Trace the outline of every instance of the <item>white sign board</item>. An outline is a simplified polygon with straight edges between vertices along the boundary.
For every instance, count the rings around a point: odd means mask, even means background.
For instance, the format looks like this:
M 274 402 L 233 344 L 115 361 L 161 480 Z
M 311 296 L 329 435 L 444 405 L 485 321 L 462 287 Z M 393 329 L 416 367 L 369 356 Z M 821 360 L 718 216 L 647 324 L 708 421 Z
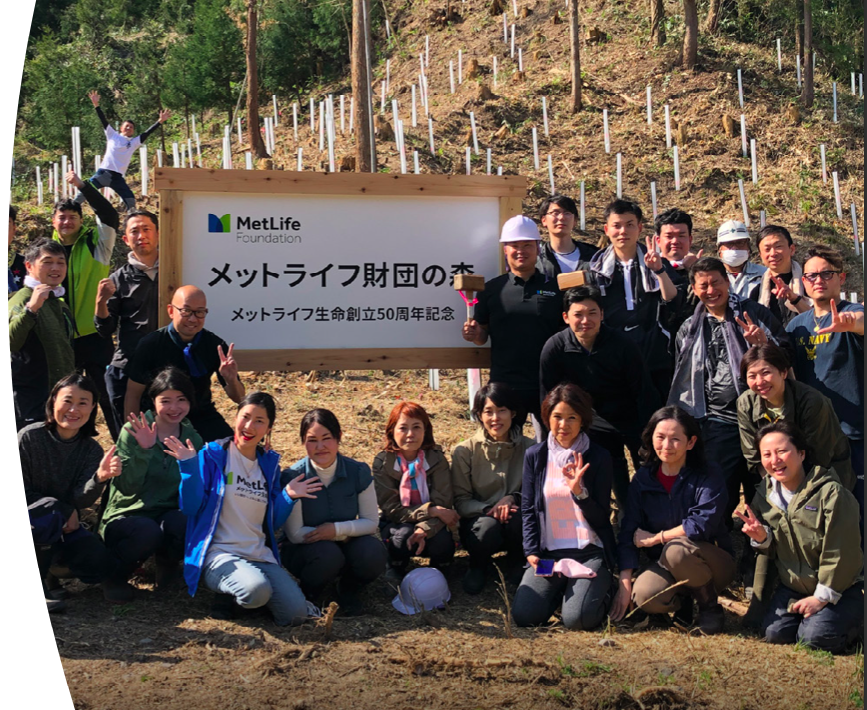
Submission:
M 367 348 L 437 348 L 469 346 L 460 336 L 467 309 L 451 283 L 455 273 L 476 273 L 491 279 L 499 273 L 499 200 L 495 197 L 366 196 L 348 195 L 267 195 L 185 192 L 183 206 L 182 279 L 203 289 L 208 300 L 207 328 L 243 350 Z

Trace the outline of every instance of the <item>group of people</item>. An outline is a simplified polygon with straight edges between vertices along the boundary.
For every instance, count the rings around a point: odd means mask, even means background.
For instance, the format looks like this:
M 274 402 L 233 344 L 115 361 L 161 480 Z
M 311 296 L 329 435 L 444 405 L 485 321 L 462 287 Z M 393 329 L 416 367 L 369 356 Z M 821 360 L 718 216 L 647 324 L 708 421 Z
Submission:
M 723 630 L 724 615 L 717 596 L 738 577 L 752 593 L 750 612 L 770 642 L 803 642 L 837 652 L 845 648 L 862 623 L 863 417 L 863 307 L 841 296 L 846 276 L 841 255 L 828 247 L 811 247 L 802 266 L 794 260 L 796 246 L 785 227 L 766 226 L 755 241 L 763 266 L 749 262 L 753 242 L 745 225 L 729 220 L 718 229 L 718 258 L 691 253 L 692 219 L 676 208 L 660 214 L 642 244 L 643 214 L 638 204 L 618 198 L 604 210 L 604 249 L 572 239 L 577 210 L 572 198 L 554 195 L 543 203 L 539 220 L 549 235 L 544 242 L 534 221 L 520 214 L 504 223 L 500 239 L 509 271 L 487 282 L 462 337 L 491 349 L 491 380 L 476 394 L 472 408 L 478 431 L 447 454 L 435 442 L 431 418 L 418 402 L 398 402 L 386 422 L 382 450 L 369 465 L 340 453 L 341 425 L 332 411 L 314 408 L 302 417 L 299 434 L 308 456 L 285 469 L 269 443 L 278 408 L 270 394 L 246 391 L 233 355 L 234 347 L 206 328 L 206 293 L 191 284 L 177 289 L 168 306 L 169 326 L 158 327 L 159 229 L 153 213 L 129 210 L 121 234 L 129 250 L 127 264 L 108 275 L 120 216 L 92 185 L 68 174 L 98 216 L 92 223 L 74 199 L 55 205 L 53 238 L 34 241 L 9 270 L 9 317 L 14 399 L 22 469 L 37 556 L 50 610 L 64 605 L 63 577 L 100 584 L 110 602 L 132 600 L 131 575 L 153 556 L 158 589 L 181 572 L 192 595 L 202 585 L 216 593 L 212 613 L 221 617 L 267 605 L 278 624 L 300 624 L 333 595 L 345 613 L 362 611 L 360 589 L 383 574 L 411 598 L 423 592 L 405 588 L 413 558 L 426 557 L 432 570 L 451 568 L 458 540 L 470 559 L 461 584 L 469 596 L 481 593 L 497 563 L 517 586 L 511 613 L 518 626 L 544 625 L 558 609 L 568 629 L 595 629 L 607 614 L 617 622 L 666 613 L 709 634 Z M 217 410 L 211 396 L 214 375 L 238 410 L 230 425 Z M 104 453 L 94 440 L 97 403 L 116 444 Z M 557 276 L 582 271 L 585 285 L 559 290 Z M 85 530 L 79 516 L 99 499 L 96 524 Z M 748 539 L 737 562 L 732 534 Z M 536 441 L 522 433 L 529 414 Z M 10 210 L 10 244 L 16 215 Z

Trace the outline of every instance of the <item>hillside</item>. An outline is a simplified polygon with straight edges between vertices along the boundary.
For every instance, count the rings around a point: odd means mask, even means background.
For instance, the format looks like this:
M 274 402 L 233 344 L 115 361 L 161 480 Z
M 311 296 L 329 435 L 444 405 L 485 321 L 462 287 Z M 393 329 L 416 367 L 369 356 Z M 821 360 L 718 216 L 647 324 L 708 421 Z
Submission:
M 409 172 L 417 149 L 422 173 L 464 173 L 471 110 L 477 123 L 480 153 L 471 159 L 474 174 L 485 172 L 485 150 L 491 147 L 493 168 L 528 177 L 524 211 L 532 216 L 549 189 L 547 158 L 551 154 L 556 189 L 578 199 L 580 181 L 585 183 L 587 222 L 581 238 L 594 242 L 601 236 L 601 212 L 616 190 L 616 153 L 622 153 L 624 195 L 637 199 L 651 218 L 650 182 L 656 181 L 660 210 L 676 206 L 694 215 L 697 246 L 712 250 L 718 223 L 742 216 L 737 180 L 743 179 L 754 226 L 765 209 L 768 221 L 789 226 L 800 248 L 817 241 L 838 246 L 848 258 L 849 289 L 864 294 L 862 259 L 854 257 L 849 204 L 854 203 L 863 230 L 864 172 L 863 102 L 850 94 L 848 75 L 838 85 L 838 124 L 832 121 L 831 78 L 821 57 L 817 66 L 815 107 L 794 122 L 786 110 L 798 103 L 793 51 L 783 57 L 783 73 L 777 73 L 775 36 L 759 46 L 701 34 L 697 71 L 683 72 L 677 65 L 682 34 L 681 2 L 666 2 L 668 44 L 651 50 L 644 2 L 581 0 L 582 34 L 595 29 L 602 41 L 581 41 L 585 110 L 569 113 L 569 34 L 564 0 L 525 0 L 506 4 L 508 24 L 516 23 L 516 59 L 503 39 L 503 15 L 491 16 L 488 0 L 451 3 L 460 18 L 444 26 L 429 21 L 445 0 L 385 2 L 392 36 L 375 26 L 374 99 L 378 110 L 381 80 L 390 79 L 385 118 L 391 124 L 390 99 L 397 98 L 405 125 Z M 211 595 L 201 591 L 192 601 L 181 587 L 155 592 L 150 565 L 136 575 L 137 600 L 117 608 L 103 603 L 99 588 L 73 583 L 68 612 L 51 618 L 75 708 L 294 708 L 298 710 L 560 708 L 690 710 L 863 709 L 863 652 L 837 657 L 796 647 L 769 647 L 741 622 L 746 608 L 742 588 L 732 588 L 721 598 L 726 610 L 726 632 L 712 639 L 679 627 L 634 632 L 617 625 L 592 632 L 566 632 L 558 621 L 541 630 L 518 629 L 503 622 L 516 587 L 507 584 L 505 597 L 491 579 L 480 597 L 468 597 L 460 586 L 468 561 L 462 549 L 446 574 L 453 595 L 447 611 L 404 618 L 390 607 L 395 590 L 378 582 L 363 592 L 370 615 L 293 629 L 277 628 L 265 612 L 250 612 L 231 622 L 208 618 Z M 297 421 L 310 407 L 325 406 L 338 413 L 345 433 L 340 450 L 368 463 L 379 449 L 386 418 L 397 399 L 420 401 L 431 415 L 438 443 L 448 452 L 476 427 L 467 417 L 465 371 L 442 370 L 440 391 L 430 391 L 426 371 L 320 373 L 318 379 L 299 373 L 241 373 L 247 387 L 272 393 L 280 406 L 272 444 L 288 464 L 304 454 L 297 437 Z M 305 169 L 327 170 L 328 151 L 320 152 L 318 127 L 310 132 L 309 98 L 348 95 L 349 78 L 296 95 L 277 95 L 281 111 L 274 157 L 256 168 L 294 170 L 301 146 Z M 17 179 L 12 197 L 22 209 L 19 242 L 49 232 L 50 204 L 36 206 L 32 169 L 60 158 L 22 139 L 16 142 Z M 420 103 L 418 128 L 410 126 L 411 95 L 428 35 L 430 45 L 429 82 L 436 151 L 430 154 L 427 124 Z M 204 168 L 220 168 L 225 106 L 198 113 Z M 742 114 L 758 148 L 759 185 L 752 185 L 749 158 L 742 158 L 740 133 L 726 137 L 721 117 Z M 674 190 L 673 151 L 665 147 L 664 103 L 687 136 L 679 147 L 681 190 Z M 378 140 L 379 171 L 401 172 L 395 140 Z M 178 111 L 166 127 L 166 165 L 171 164 L 171 143 L 183 135 L 183 117 Z M 461 50 L 464 81 L 450 94 L 449 66 Z M 831 171 L 839 172 L 844 219 L 836 217 Z M 337 136 L 337 162 L 354 152 L 348 132 Z M 232 126 L 233 163 L 243 168 L 247 146 L 239 145 Z M 602 129 L 604 109 L 608 109 L 612 152 L 605 153 Z M 822 183 L 818 145 L 826 145 L 829 181 Z M 102 143 L 84 144 L 84 162 L 90 166 Z M 534 170 L 532 128 L 539 134 L 540 170 Z M 231 418 L 234 405 L 219 391 L 216 406 Z M 299 102 L 299 142 L 292 133 L 292 102 Z M 652 86 L 653 124 L 646 123 L 646 86 Z M 738 106 L 737 68 L 742 69 L 745 107 Z M 138 158 L 127 177 L 139 194 Z M 523 50 L 523 81 L 516 81 L 518 46 Z M 547 101 L 550 136 L 544 136 L 542 97 Z M 159 203 L 153 194 L 138 203 L 156 212 Z M 480 77 L 468 78 L 470 60 L 479 61 Z M 157 135 L 148 145 L 152 167 L 159 144 Z M 81 110 L 81 121 L 95 121 L 88 102 Z M 261 116 L 272 116 L 271 102 L 262 96 Z M 100 445 L 111 445 L 100 417 Z M 118 241 L 115 258 L 125 259 L 126 248 Z M 493 81 L 493 55 L 498 63 L 497 85 Z M 479 99 L 482 85 L 494 96 Z

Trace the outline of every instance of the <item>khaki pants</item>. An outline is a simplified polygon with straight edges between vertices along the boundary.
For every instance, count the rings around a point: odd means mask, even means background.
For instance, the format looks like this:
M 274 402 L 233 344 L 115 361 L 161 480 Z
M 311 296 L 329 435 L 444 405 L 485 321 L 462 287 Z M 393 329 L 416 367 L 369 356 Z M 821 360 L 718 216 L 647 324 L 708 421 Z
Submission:
M 729 553 L 712 543 L 691 541 L 682 537 L 666 543 L 658 561 L 639 574 L 633 586 L 633 601 L 644 611 L 652 614 L 673 612 L 680 608 L 680 601 L 676 598 L 679 593 L 687 592 L 689 588 L 700 588 L 712 581 L 717 591 L 724 589 L 732 581 L 735 571 L 735 561 Z M 673 589 L 667 589 L 681 580 L 687 583 Z

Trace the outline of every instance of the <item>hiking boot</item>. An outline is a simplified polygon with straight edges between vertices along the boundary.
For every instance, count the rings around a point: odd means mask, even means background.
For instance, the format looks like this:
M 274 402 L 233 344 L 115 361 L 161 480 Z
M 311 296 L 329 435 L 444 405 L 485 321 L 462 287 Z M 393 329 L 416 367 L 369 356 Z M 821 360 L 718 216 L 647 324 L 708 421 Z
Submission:
M 113 579 L 109 579 L 102 582 L 101 585 L 105 600 L 114 604 L 125 604 L 133 601 L 134 597 L 134 588 L 125 581 Z
M 698 614 L 696 620 L 696 624 L 701 631 L 708 635 L 717 634 L 723 630 L 725 618 L 723 608 L 718 602 L 718 596 L 712 581 L 702 587 L 689 590 L 698 605 Z
M 62 585 L 59 579 L 50 572 L 46 576 L 44 580 L 45 598 L 55 600 L 64 600 L 69 598 L 69 593 Z
M 477 595 L 481 593 L 485 585 L 486 577 L 484 569 L 480 568 L 471 567 L 462 579 L 462 585 L 465 592 L 470 595 Z
M 688 628 L 692 626 L 694 622 L 694 611 L 693 598 L 688 595 L 678 595 L 681 604 L 679 609 L 674 612 L 673 620 L 675 624 Z

